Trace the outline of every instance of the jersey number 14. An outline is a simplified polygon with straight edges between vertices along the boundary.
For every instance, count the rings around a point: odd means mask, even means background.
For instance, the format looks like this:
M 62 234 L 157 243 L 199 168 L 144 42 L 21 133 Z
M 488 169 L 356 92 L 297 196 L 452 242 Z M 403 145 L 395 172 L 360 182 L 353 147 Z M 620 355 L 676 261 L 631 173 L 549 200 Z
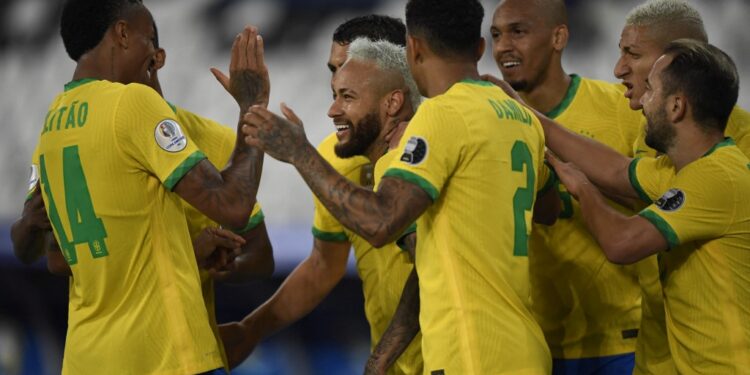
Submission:
M 75 265 L 78 261 L 75 246 L 79 244 L 87 244 L 93 258 L 100 258 L 108 255 L 107 247 L 104 240 L 107 236 L 106 230 L 101 219 L 96 216 L 86 180 L 80 159 L 78 146 L 70 146 L 63 149 L 63 161 L 62 166 L 65 204 L 72 237 L 72 242 L 68 239 L 57 209 L 49 182 L 44 155 L 40 155 L 40 175 L 42 184 L 47 200 L 48 215 L 56 233 L 60 247 L 68 264 Z

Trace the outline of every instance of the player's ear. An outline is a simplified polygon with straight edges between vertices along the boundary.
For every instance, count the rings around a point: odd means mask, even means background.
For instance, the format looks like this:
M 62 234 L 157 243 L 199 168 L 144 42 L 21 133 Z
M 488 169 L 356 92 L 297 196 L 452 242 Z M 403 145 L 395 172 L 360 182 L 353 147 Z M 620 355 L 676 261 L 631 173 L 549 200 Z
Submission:
M 118 45 L 124 49 L 128 49 L 128 23 L 124 20 L 118 20 L 112 27 L 112 35 L 114 39 L 115 44 Z
M 422 40 L 411 35 L 407 34 L 407 58 L 410 62 L 415 63 L 422 63 L 424 53 L 423 48 L 424 48 Z
M 395 90 L 386 95 L 385 106 L 386 112 L 389 117 L 394 117 L 398 115 L 403 107 L 405 102 L 405 93 L 401 90 Z
M 672 124 L 677 123 L 683 120 L 687 114 L 688 109 L 688 105 L 687 98 L 679 92 L 668 96 L 666 102 L 668 118 Z
M 552 41 L 553 48 L 557 51 L 562 51 L 566 46 L 568 41 L 569 35 L 569 31 L 567 25 L 558 25 L 553 32 Z
M 476 61 L 479 61 L 482 57 L 485 51 L 486 45 L 486 41 L 484 37 L 481 37 L 480 40 L 476 53 Z
M 154 69 L 157 70 L 161 69 L 165 64 L 166 58 L 166 51 L 162 48 L 158 48 L 154 55 Z

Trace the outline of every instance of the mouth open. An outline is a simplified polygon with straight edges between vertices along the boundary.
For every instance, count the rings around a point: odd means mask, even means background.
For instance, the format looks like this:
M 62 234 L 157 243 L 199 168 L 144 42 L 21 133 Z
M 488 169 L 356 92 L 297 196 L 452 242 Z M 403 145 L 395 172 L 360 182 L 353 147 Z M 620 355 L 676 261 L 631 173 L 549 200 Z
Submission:
M 338 139 L 341 140 L 350 134 L 351 130 L 351 128 L 350 124 L 346 123 L 342 124 L 335 124 L 336 130 L 337 130 L 336 134 Z
M 500 68 L 503 73 L 510 73 L 516 71 L 520 68 L 521 64 L 521 61 L 516 59 L 512 59 L 514 60 L 509 60 L 501 61 L 499 65 L 500 65 Z
M 633 90 L 633 84 L 629 82 L 625 81 L 623 81 L 622 83 L 626 88 L 626 92 L 625 90 L 624 96 L 629 99 L 632 98 Z

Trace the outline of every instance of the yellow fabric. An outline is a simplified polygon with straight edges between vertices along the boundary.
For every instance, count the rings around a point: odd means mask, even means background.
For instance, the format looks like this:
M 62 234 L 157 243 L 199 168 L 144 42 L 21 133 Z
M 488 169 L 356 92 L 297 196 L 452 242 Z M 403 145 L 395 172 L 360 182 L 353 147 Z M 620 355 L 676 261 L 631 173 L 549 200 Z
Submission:
M 404 285 L 413 267 L 407 253 L 403 252 L 394 242 L 380 248 L 375 248 L 366 241 L 341 225 L 315 197 L 315 217 L 313 234 L 321 241 L 337 241 L 330 236 L 336 233 L 344 235 L 344 239 L 353 245 L 357 271 L 362 283 L 365 305 L 365 314 L 370 326 L 371 342 L 371 351 L 375 347 L 390 323 L 400 300 Z M 331 134 L 318 146 L 318 151 L 336 170 L 349 179 L 360 184 L 368 183 L 363 178 L 363 169 L 370 164 L 369 158 L 357 157 L 343 159 L 336 156 L 334 150 L 337 139 L 335 134 Z M 388 371 L 388 375 L 399 375 L 418 374 L 423 371 L 421 349 L 421 334 L 417 336 Z M 374 177 L 376 186 L 394 153 L 389 153 L 378 160 Z
M 39 143 L 39 164 L 43 174 L 43 193 L 51 221 L 56 222 L 54 232 L 73 273 L 70 294 L 68 327 L 62 374 L 183 374 L 207 371 L 221 366 L 221 358 L 200 292 L 200 280 L 180 198 L 165 187 L 171 187 L 196 163 L 203 158 L 191 139 L 181 150 L 179 133 L 171 139 L 179 146 L 167 146 L 168 152 L 157 144 L 159 125 L 175 116 L 163 99 L 150 88 L 137 84 L 125 85 L 96 80 L 68 90 L 53 100 Z M 88 202 L 92 204 L 94 219 L 84 205 Z M 72 226 L 70 217 L 79 217 L 81 222 Z M 77 148 L 78 158 L 69 153 Z M 63 153 L 67 156 L 63 174 Z
M 666 326 L 661 287 L 658 274 L 652 274 L 657 269 L 655 256 L 647 262 L 653 264 L 642 266 L 638 264 L 643 297 L 643 315 L 636 353 L 636 366 L 634 374 L 638 375 L 653 374 L 671 374 L 676 373 L 669 351 L 666 334 Z M 733 110 L 728 121 L 725 134 L 733 138 L 740 149 L 745 155 L 750 155 L 750 113 L 737 106 Z M 657 153 L 645 144 L 646 117 L 642 118 L 637 140 L 634 144 L 633 151 L 635 157 L 655 157 Z
M 587 229 L 578 203 L 558 182 L 564 209 L 554 226 L 535 224 L 532 232 L 529 258 L 532 289 L 532 309 L 544 332 L 553 357 L 568 359 L 610 356 L 635 351 L 636 335 L 641 315 L 641 295 L 636 272 L 632 267 L 620 266 L 609 262 L 596 241 Z M 569 105 L 553 119 L 570 130 L 604 144 L 624 155 L 630 156 L 632 146 L 638 134 L 641 117 L 639 112 L 632 111 L 623 95 L 624 86 L 575 76 L 568 94 Z M 610 205 L 629 215 L 634 213 L 610 201 Z
M 195 114 L 179 107 L 173 107 L 178 121 L 187 135 L 206 156 L 209 161 L 220 171 L 228 162 L 234 149 L 236 137 L 236 131 L 211 120 Z M 202 292 L 210 324 L 220 350 L 224 368 L 229 373 L 229 365 L 219 333 L 216 318 L 214 283 L 208 272 L 200 270 Z M 183 201 L 185 205 L 185 213 L 191 240 L 195 240 L 204 228 L 221 226 L 187 203 Z M 249 220 L 252 224 L 248 231 L 262 222 L 263 214 L 260 205 L 256 202 Z
M 750 164 L 748 159 L 729 139 L 718 145 L 705 156 L 689 164 L 676 173 L 669 158 L 635 160 L 632 177 L 634 187 L 655 202 L 639 214 L 655 225 L 670 244 L 671 250 L 659 254 L 659 265 L 664 297 L 668 342 L 676 369 L 681 373 L 739 373 L 750 368 L 750 305 L 750 203 L 745 196 L 750 189 Z M 673 206 L 667 206 L 664 201 L 670 202 Z M 677 200 L 671 196 L 683 197 Z
M 392 162 L 385 174 L 388 178 L 400 178 L 420 186 L 435 201 L 418 220 L 416 266 L 418 271 L 421 303 L 420 322 L 423 338 L 423 354 L 426 374 L 442 369 L 448 374 L 494 374 L 507 373 L 548 374 L 551 370 L 551 358 L 543 335 L 528 306 L 529 288 L 528 260 L 525 254 L 526 239 L 531 229 L 531 204 L 544 178 L 537 173 L 549 174 L 544 165 L 544 135 L 538 119 L 507 96 L 496 86 L 480 81 L 463 81 L 453 85 L 446 93 L 424 101 L 403 135 L 399 148 L 403 155 Z M 514 209 L 514 196 L 528 196 L 528 208 Z M 516 233 L 522 243 L 514 243 Z

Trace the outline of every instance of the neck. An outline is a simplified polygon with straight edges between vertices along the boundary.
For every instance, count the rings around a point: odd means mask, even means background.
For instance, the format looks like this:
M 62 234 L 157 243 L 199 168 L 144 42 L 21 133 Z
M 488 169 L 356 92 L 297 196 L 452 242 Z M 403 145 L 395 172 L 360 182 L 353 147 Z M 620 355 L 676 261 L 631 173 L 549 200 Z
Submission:
M 718 143 L 724 140 L 724 135 L 722 132 L 714 131 L 706 133 L 695 125 L 688 127 L 677 123 L 676 127 L 686 129 L 684 134 L 678 134 L 678 139 L 676 139 L 674 145 L 666 152 L 678 172 L 680 170 L 692 162 L 701 158 Z
M 115 72 L 114 49 L 103 46 L 99 46 L 81 56 L 77 63 L 72 80 L 74 81 L 86 78 L 92 78 L 101 80 L 105 80 L 113 82 L 117 82 L 118 78 Z
M 524 101 L 533 108 L 543 113 L 548 113 L 562 102 L 566 95 L 571 82 L 571 77 L 565 73 L 560 63 L 546 71 L 539 84 L 527 91 L 519 92 Z
M 427 86 L 425 90 L 428 98 L 440 95 L 444 93 L 457 82 L 467 78 L 476 80 L 480 79 L 476 62 L 464 61 L 447 61 L 439 59 L 435 59 L 431 63 L 426 61 L 424 69 L 429 72 Z

